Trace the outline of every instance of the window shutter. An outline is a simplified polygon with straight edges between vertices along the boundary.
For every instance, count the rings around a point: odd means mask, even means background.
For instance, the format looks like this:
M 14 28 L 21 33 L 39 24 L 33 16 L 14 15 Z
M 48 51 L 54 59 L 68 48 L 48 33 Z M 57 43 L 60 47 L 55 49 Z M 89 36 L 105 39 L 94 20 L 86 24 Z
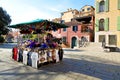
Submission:
M 105 31 L 108 31 L 109 29 L 109 18 L 106 18 L 105 21 Z
M 118 9 L 120 9 L 120 0 L 118 0 Z
M 95 30 L 97 33 L 99 30 L 99 21 L 100 20 L 96 19 Z
M 109 10 L 109 0 L 106 0 L 105 3 L 105 11 L 108 12 Z
M 99 10 L 99 3 L 100 2 L 96 1 L 96 11 L 98 14 Z
M 120 16 L 118 16 L 117 25 L 117 30 L 120 30 Z

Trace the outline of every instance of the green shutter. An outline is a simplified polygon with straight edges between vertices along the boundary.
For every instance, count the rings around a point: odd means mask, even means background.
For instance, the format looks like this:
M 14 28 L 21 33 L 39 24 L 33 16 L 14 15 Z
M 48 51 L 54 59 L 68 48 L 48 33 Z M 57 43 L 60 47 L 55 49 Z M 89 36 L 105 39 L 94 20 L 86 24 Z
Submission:
M 106 0 L 105 3 L 105 10 L 106 12 L 109 11 L 109 0 Z
M 117 25 L 117 30 L 120 30 L 120 16 L 118 16 Z
M 100 2 L 96 1 L 96 11 L 98 14 L 99 10 L 99 3 Z
M 105 31 L 108 31 L 109 29 L 109 18 L 106 18 L 105 21 Z
M 99 21 L 100 20 L 96 19 L 95 30 L 97 33 L 99 30 Z
M 118 0 L 118 9 L 120 9 L 120 0 Z

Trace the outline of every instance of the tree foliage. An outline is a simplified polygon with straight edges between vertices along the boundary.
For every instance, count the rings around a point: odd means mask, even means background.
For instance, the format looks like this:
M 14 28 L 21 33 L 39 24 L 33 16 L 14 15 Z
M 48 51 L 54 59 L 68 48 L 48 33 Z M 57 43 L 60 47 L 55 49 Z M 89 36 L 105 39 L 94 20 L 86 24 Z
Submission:
M 8 33 L 9 29 L 6 27 L 11 23 L 11 19 L 9 14 L 1 7 L 0 8 L 0 35 L 3 34 L 4 35 Z
M 1 35 L 0 38 L 0 43 L 3 43 L 5 40 Z

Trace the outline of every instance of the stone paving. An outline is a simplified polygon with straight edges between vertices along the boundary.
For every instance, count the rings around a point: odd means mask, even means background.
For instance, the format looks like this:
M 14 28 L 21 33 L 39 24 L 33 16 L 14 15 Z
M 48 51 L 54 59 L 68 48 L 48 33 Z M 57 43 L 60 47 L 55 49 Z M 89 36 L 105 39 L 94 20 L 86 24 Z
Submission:
M 120 80 L 120 53 L 118 52 L 104 52 L 100 45 L 101 44 L 97 44 L 93 43 L 94 44 L 91 44 L 87 47 L 85 47 L 77 49 L 64 49 L 64 57 L 63 62 L 52 64 L 45 65 L 39 68 L 40 69 L 35 69 L 29 66 L 27 66 L 12 60 L 11 57 L 11 49 L 14 44 L 6 44 L 0 45 L 0 80 Z

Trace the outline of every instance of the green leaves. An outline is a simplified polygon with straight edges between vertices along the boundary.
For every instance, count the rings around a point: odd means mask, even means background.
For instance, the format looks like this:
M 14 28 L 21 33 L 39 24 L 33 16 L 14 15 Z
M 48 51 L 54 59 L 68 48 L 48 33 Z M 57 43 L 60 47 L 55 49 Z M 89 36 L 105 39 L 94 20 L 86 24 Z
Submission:
M 3 35 L 7 34 L 9 30 L 6 26 L 7 26 L 11 23 L 11 19 L 9 15 L 10 14 L 6 14 L 8 13 L 1 7 L 0 8 L 0 35 L 3 34 Z

